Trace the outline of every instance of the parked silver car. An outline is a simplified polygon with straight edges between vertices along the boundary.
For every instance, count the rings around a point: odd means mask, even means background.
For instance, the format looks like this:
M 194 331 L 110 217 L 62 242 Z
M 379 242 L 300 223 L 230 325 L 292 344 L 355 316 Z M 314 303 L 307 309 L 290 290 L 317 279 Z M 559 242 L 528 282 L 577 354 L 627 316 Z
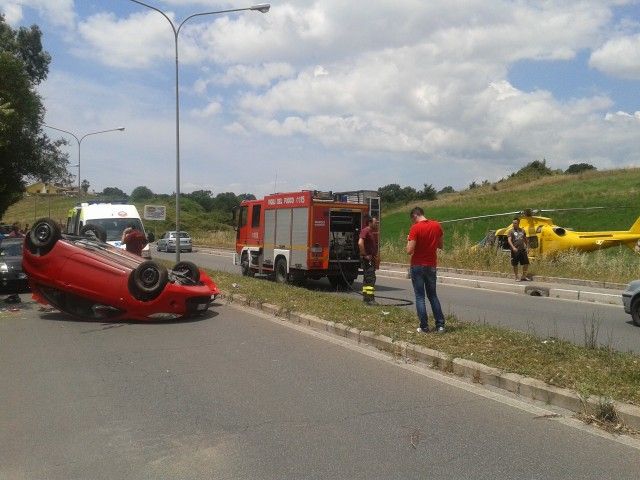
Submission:
M 640 327 L 640 280 L 634 280 L 628 284 L 622 295 L 622 299 L 625 312 L 631 315 L 634 324 Z
M 156 241 L 156 251 L 176 252 L 177 239 L 178 237 L 176 231 L 169 231 Z M 188 252 L 192 252 L 192 240 L 189 234 L 181 230 L 179 239 L 180 251 Z

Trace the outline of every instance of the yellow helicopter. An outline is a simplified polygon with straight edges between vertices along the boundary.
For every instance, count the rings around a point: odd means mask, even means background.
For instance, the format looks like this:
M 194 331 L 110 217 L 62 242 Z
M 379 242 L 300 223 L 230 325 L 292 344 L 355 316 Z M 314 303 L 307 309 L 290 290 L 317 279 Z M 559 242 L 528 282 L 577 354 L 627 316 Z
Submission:
M 573 208 L 546 210 L 529 210 L 477 216 L 460 219 L 441 221 L 445 223 L 509 215 L 517 216 L 520 220 L 520 227 L 525 230 L 529 246 L 529 256 L 551 255 L 562 251 L 573 250 L 588 252 L 623 245 L 635 251 L 640 254 L 640 216 L 633 224 L 628 231 L 602 231 L 580 232 L 553 224 L 551 218 L 537 215 L 544 212 L 604 209 L 608 207 L 586 207 L 582 208 Z M 512 227 L 511 223 L 509 226 L 490 232 L 477 246 L 492 246 L 502 250 L 510 250 L 507 239 Z

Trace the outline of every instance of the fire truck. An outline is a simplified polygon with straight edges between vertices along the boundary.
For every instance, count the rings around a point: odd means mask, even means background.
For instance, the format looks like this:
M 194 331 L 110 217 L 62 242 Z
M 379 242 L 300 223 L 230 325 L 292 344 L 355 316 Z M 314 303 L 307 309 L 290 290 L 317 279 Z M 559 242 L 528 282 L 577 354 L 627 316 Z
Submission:
M 380 200 L 377 192 L 364 190 L 338 193 L 305 190 L 300 192 L 271 194 L 260 200 L 244 200 L 234 213 L 236 228 L 236 251 L 233 264 L 240 266 L 243 275 L 265 274 L 274 277 L 277 282 L 302 284 L 307 279 L 319 279 L 326 276 L 335 288 L 352 284 L 359 274 L 360 263 L 358 241 L 365 213 L 380 218 Z

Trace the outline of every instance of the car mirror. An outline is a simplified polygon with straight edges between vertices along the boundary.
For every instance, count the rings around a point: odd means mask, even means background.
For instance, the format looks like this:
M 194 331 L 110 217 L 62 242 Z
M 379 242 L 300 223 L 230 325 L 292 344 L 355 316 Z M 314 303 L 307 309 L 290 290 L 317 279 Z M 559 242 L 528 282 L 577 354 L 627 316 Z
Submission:
M 147 236 L 148 242 L 154 242 L 155 240 L 155 236 L 153 232 L 149 232 Z

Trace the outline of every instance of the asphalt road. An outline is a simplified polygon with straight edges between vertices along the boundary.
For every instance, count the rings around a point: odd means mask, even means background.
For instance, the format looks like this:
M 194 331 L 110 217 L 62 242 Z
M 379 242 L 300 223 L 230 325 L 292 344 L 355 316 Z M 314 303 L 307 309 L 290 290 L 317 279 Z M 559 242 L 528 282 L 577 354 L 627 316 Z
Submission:
M 640 352 L 640 328 L 636 327 L 621 306 L 599 304 L 544 297 L 536 297 L 518 294 L 440 284 L 438 288 L 438 295 L 445 314 L 452 314 L 461 320 L 471 322 L 484 322 L 546 337 L 562 338 L 580 345 L 585 345 L 585 336 L 590 338 L 594 329 L 598 344 L 622 351 Z M 377 295 L 414 301 L 414 296 L 410 280 L 379 276 L 376 287 Z M 239 267 L 233 266 L 230 254 L 215 254 L 194 252 L 181 254 L 181 260 L 189 260 L 204 267 L 239 273 Z M 308 283 L 308 287 L 328 291 L 332 290 L 327 280 Z M 154 245 L 151 255 L 170 260 L 175 258 L 175 253 L 156 252 Z M 360 276 L 353 286 L 357 292 L 361 289 Z M 414 305 L 406 307 L 414 311 Z
M 380 358 L 382 354 L 350 348 L 228 306 L 216 306 L 210 316 L 187 322 L 155 324 L 79 322 L 58 313 L 44 313 L 23 303 L 17 311 L 0 310 L 0 478 L 5 479 L 328 479 L 604 479 L 638 478 L 639 442 L 625 444 L 568 418 L 544 416 L 550 411 L 496 395 L 477 394 L 486 389 L 472 385 L 458 388 L 456 380 L 433 373 L 420 374 L 415 367 Z

